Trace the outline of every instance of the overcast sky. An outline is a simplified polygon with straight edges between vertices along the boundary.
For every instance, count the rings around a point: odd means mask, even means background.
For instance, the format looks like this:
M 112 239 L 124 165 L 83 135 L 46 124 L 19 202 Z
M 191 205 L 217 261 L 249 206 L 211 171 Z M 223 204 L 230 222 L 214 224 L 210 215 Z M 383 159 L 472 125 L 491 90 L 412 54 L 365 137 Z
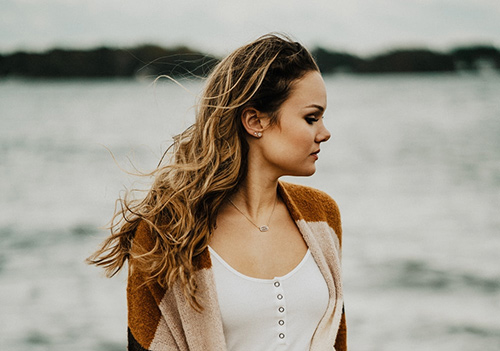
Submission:
M 86 48 L 104 45 L 119 47 L 147 43 L 169 46 L 183 44 L 214 54 L 225 54 L 236 47 L 270 31 L 286 32 L 302 42 L 311 49 L 318 45 L 331 49 L 349 51 L 357 54 L 366 55 L 397 47 L 426 47 L 445 50 L 458 45 L 473 43 L 492 44 L 500 48 L 500 0 L 306 0 L 141 0 L 0 0 L 0 52 L 5 53 L 20 50 L 38 51 L 56 47 Z

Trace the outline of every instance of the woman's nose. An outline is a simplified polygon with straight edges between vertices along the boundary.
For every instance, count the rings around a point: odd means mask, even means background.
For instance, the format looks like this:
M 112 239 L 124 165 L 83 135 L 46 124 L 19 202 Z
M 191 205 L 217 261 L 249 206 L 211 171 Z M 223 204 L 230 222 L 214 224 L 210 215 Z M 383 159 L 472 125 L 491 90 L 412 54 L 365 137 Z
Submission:
M 329 140 L 331 136 L 331 134 L 327 128 L 323 125 L 322 126 L 322 127 L 316 138 L 316 142 L 320 143 L 321 142 L 325 142 Z

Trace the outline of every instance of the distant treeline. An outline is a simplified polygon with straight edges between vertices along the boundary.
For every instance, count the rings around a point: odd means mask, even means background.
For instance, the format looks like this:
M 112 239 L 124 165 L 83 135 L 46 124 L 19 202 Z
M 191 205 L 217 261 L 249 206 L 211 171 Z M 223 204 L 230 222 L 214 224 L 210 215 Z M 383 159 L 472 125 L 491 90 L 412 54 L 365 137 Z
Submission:
M 116 49 L 103 47 L 89 50 L 72 50 L 56 49 L 43 53 L 34 53 L 20 52 L 0 56 L 0 77 L 39 77 L 44 78 L 91 77 L 121 77 L 169 75 L 175 77 L 205 76 L 217 62 L 219 58 L 184 47 L 164 48 L 153 45 L 145 45 L 134 48 L 126 49 Z M 448 72 L 463 71 L 500 70 L 500 51 L 493 46 L 473 45 L 454 49 L 446 53 L 441 53 L 426 49 L 416 49 L 396 50 L 365 58 L 347 53 L 332 51 L 319 47 L 312 51 L 322 72 L 326 74 L 343 72 L 356 73 L 400 73 L 423 72 Z
M 185 47 L 167 48 L 151 45 L 146 45 L 129 49 L 114 49 L 105 47 L 88 50 L 72 50 L 56 49 L 43 53 L 33 53 L 19 52 L 8 55 L 0 56 L 0 76 L 31 77 L 51 78 L 82 77 L 94 78 L 105 77 L 157 76 L 163 74 L 178 77 L 183 75 L 190 76 L 204 76 L 218 62 L 217 58 L 190 49 Z
M 323 73 L 347 72 L 358 73 L 400 73 L 423 72 L 448 72 L 461 71 L 500 70 L 500 51 L 494 47 L 490 46 L 469 46 L 454 49 L 447 53 L 441 53 L 425 49 L 418 49 L 396 50 L 381 54 L 368 58 L 363 58 L 346 53 L 328 51 L 319 47 L 313 51 L 319 66 Z

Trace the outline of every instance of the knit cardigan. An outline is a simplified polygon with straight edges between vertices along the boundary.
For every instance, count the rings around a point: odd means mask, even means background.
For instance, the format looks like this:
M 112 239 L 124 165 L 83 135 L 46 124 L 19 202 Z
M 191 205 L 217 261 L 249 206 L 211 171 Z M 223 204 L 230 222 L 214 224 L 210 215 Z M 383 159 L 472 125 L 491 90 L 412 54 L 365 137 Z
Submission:
M 204 309 L 201 313 L 193 309 L 183 294 L 181 286 L 176 283 L 169 291 L 156 284 L 144 284 L 144 275 L 137 269 L 129 270 L 127 291 L 128 313 L 128 351 L 158 351 L 162 350 L 197 351 L 227 351 L 209 251 L 205 249 L 195 260 L 196 268 L 195 277 L 198 289 L 197 296 Z M 317 351 L 329 350 L 346 351 L 346 328 L 341 279 L 341 226 L 340 215 L 336 202 L 326 194 L 313 188 L 281 182 L 278 186 L 279 193 L 303 237 L 326 282 L 329 292 L 329 300 L 326 311 L 319 323 L 312 338 L 310 350 Z M 153 246 L 153 241 L 148 226 L 142 222 L 136 230 L 133 244 L 150 250 Z

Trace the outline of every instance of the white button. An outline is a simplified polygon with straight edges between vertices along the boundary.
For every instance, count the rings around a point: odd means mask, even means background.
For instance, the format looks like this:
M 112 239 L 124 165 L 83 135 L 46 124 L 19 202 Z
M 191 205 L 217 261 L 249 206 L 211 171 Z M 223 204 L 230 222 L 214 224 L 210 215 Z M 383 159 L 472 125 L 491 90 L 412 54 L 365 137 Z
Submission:
M 274 281 L 274 286 L 277 287 L 281 286 L 280 285 L 280 282 L 276 281 L 275 283 Z
M 283 299 L 283 295 L 282 294 L 278 294 L 277 297 L 279 300 Z
M 280 320 L 279 319 L 278 324 L 282 326 L 282 324 L 283 326 L 285 322 L 284 321 L 284 320 Z
M 285 309 L 283 308 L 285 307 L 279 307 L 278 311 L 279 309 L 279 312 L 283 313 Z
M 281 333 L 280 332 L 279 337 L 280 339 L 284 339 L 285 338 L 285 334 Z

